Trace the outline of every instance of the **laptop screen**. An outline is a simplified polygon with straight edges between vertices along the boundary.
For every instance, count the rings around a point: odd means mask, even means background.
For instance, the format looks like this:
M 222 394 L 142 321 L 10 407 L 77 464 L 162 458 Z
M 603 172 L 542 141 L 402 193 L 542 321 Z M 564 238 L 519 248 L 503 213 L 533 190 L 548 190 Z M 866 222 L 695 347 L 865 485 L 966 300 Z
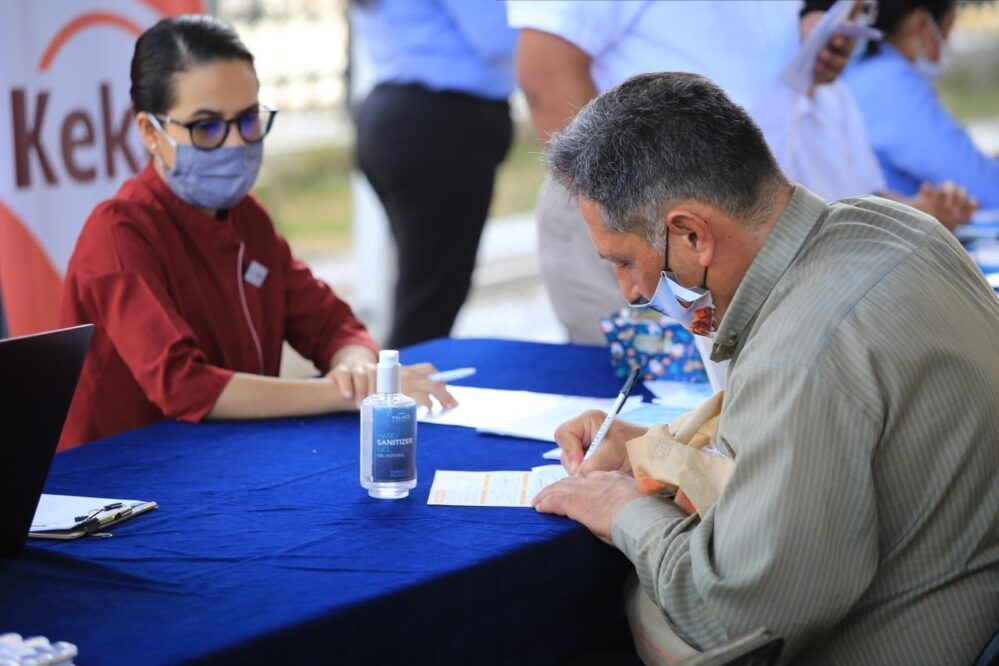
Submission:
M 94 327 L 90 324 L 38 334 L 0 340 L 0 453 L 0 468 L 4 477 L 0 485 L 0 556 L 17 553 L 23 546 L 55 452 L 92 336 Z

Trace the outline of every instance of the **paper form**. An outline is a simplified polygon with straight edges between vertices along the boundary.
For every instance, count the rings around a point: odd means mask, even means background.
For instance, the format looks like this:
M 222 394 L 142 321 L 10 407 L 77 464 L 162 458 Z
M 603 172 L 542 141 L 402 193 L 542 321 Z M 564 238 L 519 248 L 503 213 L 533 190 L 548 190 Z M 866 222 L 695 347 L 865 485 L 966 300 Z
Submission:
M 428 505 L 518 507 L 529 507 L 534 496 L 547 485 L 568 476 L 568 472 L 559 465 L 546 465 L 537 467 L 529 471 L 463 471 L 437 470 L 428 498 Z
M 479 432 L 554 442 L 554 430 L 566 421 L 589 409 L 609 410 L 613 406 L 614 398 L 600 398 L 458 386 L 448 386 L 449 390 L 459 402 L 458 406 L 449 410 L 419 411 L 418 417 L 421 422 L 477 428 Z M 641 404 L 641 396 L 634 396 L 627 401 L 621 411 L 625 412 Z
M 578 416 L 585 411 L 592 409 L 610 410 L 613 406 L 613 401 L 593 398 L 582 398 L 566 397 L 565 401 L 555 406 L 533 415 L 488 428 L 478 428 L 479 432 L 537 440 L 547 442 L 554 442 L 554 432 L 562 424 Z M 630 415 L 633 409 L 638 408 L 642 403 L 642 396 L 632 396 L 627 399 L 619 412 Z

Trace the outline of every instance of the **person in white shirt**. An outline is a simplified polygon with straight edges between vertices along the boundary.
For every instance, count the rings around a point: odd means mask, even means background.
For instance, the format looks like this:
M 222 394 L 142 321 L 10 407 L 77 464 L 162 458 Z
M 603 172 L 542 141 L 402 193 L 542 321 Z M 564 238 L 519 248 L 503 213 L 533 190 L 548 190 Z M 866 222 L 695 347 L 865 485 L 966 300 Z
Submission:
M 772 146 L 785 146 L 791 95 L 776 90 L 780 75 L 820 13 L 810 12 L 799 16 L 799 2 L 703 0 L 684 2 L 624 2 L 590 0 L 554 2 L 507 2 L 509 26 L 520 29 L 516 54 L 517 79 L 527 98 L 536 135 L 544 145 L 552 134 L 566 127 L 576 112 L 594 97 L 637 73 L 680 70 L 704 75 L 718 84 L 760 124 Z M 537 211 L 541 271 L 555 311 L 573 343 L 605 344 L 599 319 L 621 306 L 613 271 L 596 254 L 575 201 L 556 183 L 546 178 L 539 195 Z M 864 138 L 857 135 L 858 116 L 854 112 L 852 124 L 839 127 L 846 143 L 827 142 L 824 162 L 817 153 L 812 171 L 819 174 L 830 164 L 843 181 L 822 195 L 843 197 L 851 187 L 862 188 L 849 194 L 881 192 L 883 181 Z M 813 77 L 818 90 L 836 79 L 846 64 L 854 42 L 842 35 L 833 37 L 818 54 Z M 843 90 L 821 91 L 810 103 L 842 123 Z M 813 188 L 814 180 L 789 158 L 780 162 L 792 177 Z M 821 113 L 805 114 L 800 124 L 802 132 L 815 132 L 814 123 L 822 123 Z M 807 156 L 807 150 L 788 153 Z M 932 203 L 946 204 L 939 196 Z M 850 151 L 840 160 L 840 150 Z

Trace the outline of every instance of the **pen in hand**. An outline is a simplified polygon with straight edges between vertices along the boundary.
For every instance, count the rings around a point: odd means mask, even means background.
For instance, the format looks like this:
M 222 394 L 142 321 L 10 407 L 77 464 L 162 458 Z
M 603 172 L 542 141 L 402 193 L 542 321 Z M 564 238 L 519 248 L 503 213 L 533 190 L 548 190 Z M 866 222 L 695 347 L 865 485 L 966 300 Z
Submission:
M 640 372 L 640 368 L 636 367 L 632 371 L 617 397 L 610 411 L 607 415 L 593 439 L 584 456 L 584 461 L 589 459 L 593 455 L 604 439 L 616 416 L 619 412 L 629 395 Z
M 428 379 L 432 381 L 436 381 L 451 382 L 470 377 L 476 373 L 476 368 L 472 367 L 465 367 L 450 370 L 442 371 L 429 375 Z

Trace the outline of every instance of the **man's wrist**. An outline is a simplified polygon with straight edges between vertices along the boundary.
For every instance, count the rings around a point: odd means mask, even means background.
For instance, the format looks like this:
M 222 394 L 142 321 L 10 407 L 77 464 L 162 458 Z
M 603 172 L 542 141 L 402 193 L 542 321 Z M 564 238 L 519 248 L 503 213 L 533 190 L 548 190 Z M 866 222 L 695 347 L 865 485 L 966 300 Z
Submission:
M 651 529 L 661 530 L 664 523 L 676 522 L 688 518 L 686 514 L 669 499 L 656 495 L 636 499 L 624 504 L 611 520 L 611 537 L 614 545 L 626 555 L 632 563 L 636 562 L 644 540 L 643 536 Z

